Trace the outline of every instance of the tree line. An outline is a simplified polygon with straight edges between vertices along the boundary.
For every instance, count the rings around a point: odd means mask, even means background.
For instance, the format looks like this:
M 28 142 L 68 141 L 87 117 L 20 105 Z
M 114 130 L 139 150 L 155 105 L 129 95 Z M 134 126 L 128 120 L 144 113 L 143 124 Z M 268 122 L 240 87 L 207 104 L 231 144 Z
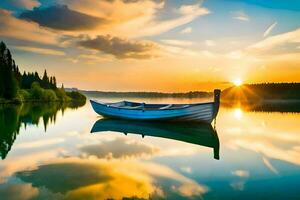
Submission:
M 18 102 L 29 101 L 84 101 L 85 103 L 86 98 L 81 94 L 77 92 L 65 92 L 62 84 L 62 88 L 57 88 L 56 76 L 48 76 L 46 69 L 42 77 L 36 72 L 25 72 L 21 73 L 19 68 L 13 59 L 10 51 L 7 47 L 4 42 L 0 42 L 0 103 L 4 101 L 10 100 Z
M 80 92 L 88 96 L 93 97 L 131 97 L 150 98 L 205 98 L 210 97 L 214 94 L 210 92 L 195 91 L 187 92 L 172 93 L 154 92 L 118 92 L 94 91 L 90 91 L 80 90 Z
M 12 58 L 10 51 L 6 46 L 4 42 L 1 42 L 0 45 L 0 98 L 11 99 L 17 96 L 17 89 L 30 89 L 33 83 L 35 82 L 39 83 L 42 88 L 47 89 L 56 89 L 57 87 L 56 78 L 53 76 L 48 77 L 46 69 L 42 77 L 36 72 L 25 72 L 21 73 L 18 66 Z

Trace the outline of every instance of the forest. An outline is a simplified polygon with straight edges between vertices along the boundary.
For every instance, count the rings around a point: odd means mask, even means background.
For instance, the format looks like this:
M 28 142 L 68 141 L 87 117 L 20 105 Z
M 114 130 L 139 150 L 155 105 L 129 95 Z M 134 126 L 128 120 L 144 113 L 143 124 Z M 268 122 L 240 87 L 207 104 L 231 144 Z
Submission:
M 222 100 L 226 101 L 227 100 L 231 101 L 235 100 L 244 101 L 267 101 L 265 100 L 280 101 L 286 100 L 293 101 L 299 101 L 300 99 L 300 83 L 261 83 L 257 84 L 245 84 L 239 87 L 234 86 L 226 89 L 222 91 Z
M 18 103 L 36 101 L 48 102 L 57 101 L 63 102 L 72 101 L 86 101 L 86 97 L 78 92 L 65 92 L 63 85 L 59 88 L 57 87 L 56 78 L 55 76 L 48 76 L 46 69 L 42 77 L 36 72 L 25 72 L 21 73 L 19 68 L 12 57 L 10 50 L 7 47 L 4 42 L 0 42 L 0 103 Z

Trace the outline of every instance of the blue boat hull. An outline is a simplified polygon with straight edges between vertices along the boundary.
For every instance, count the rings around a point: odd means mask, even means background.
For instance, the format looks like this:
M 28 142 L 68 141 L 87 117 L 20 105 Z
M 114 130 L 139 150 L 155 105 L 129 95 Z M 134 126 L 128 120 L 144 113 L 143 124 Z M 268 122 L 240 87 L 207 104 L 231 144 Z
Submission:
M 135 109 L 126 109 L 112 106 L 92 100 L 90 100 L 92 106 L 95 112 L 102 116 L 107 117 L 117 118 L 131 120 L 159 121 L 165 120 L 170 121 L 194 121 L 207 123 L 211 123 L 215 117 L 217 112 L 216 107 L 214 102 L 209 103 L 191 104 L 185 108 L 171 109 L 166 109 L 162 110 L 158 109 L 153 110 Z

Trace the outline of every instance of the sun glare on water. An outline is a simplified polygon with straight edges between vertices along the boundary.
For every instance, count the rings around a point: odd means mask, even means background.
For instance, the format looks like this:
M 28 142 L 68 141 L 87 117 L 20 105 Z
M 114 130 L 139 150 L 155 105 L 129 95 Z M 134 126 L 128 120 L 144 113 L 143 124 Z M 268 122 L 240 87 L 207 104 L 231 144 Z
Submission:
M 240 87 L 243 83 L 241 79 L 237 79 L 233 81 L 233 84 L 238 87 L 239 85 Z

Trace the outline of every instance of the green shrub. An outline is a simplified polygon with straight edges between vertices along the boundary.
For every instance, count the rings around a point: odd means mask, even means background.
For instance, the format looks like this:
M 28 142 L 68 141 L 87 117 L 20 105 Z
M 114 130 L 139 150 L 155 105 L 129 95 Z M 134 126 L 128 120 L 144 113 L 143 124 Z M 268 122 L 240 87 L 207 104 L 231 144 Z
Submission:
M 31 99 L 39 101 L 44 101 L 48 102 L 53 101 L 57 101 L 58 99 L 56 94 L 53 90 L 49 89 L 45 89 L 41 88 L 39 83 L 35 82 L 34 82 L 31 87 L 30 92 Z
M 82 94 L 78 92 L 74 91 L 70 92 L 66 92 L 67 96 L 69 96 L 73 101 L 77 101 L 84 102 L 86 101 L 86 97 Z
M 33 99 L 42 99 L 43 94 L 43 90 L 45 90 L 41 88 L 39 83 L 37 82 L 33 82 L 35 83 L 32 83 L 30 92 L 32 100 Z
M 50 89 L 45 89 L 43 92 L 42 100 L 43 99 L 45 101 L 56 101 L 58 100 L 56 95 L 54 91 Z
M 63 90 L 65 89 L 59 89 L 55 90 L 55 92 L 57 97 L 60 101 L 64 101 L 65 102 L 70 100 L 71 99 L 67 96 L 65 91 Z
M 31 94 L 26 90 L 24 89 L 20 89 L 19 88 L 18 93 L 17 95 L 20 100 L 23 101 L 29 100 L 31 98 Z

